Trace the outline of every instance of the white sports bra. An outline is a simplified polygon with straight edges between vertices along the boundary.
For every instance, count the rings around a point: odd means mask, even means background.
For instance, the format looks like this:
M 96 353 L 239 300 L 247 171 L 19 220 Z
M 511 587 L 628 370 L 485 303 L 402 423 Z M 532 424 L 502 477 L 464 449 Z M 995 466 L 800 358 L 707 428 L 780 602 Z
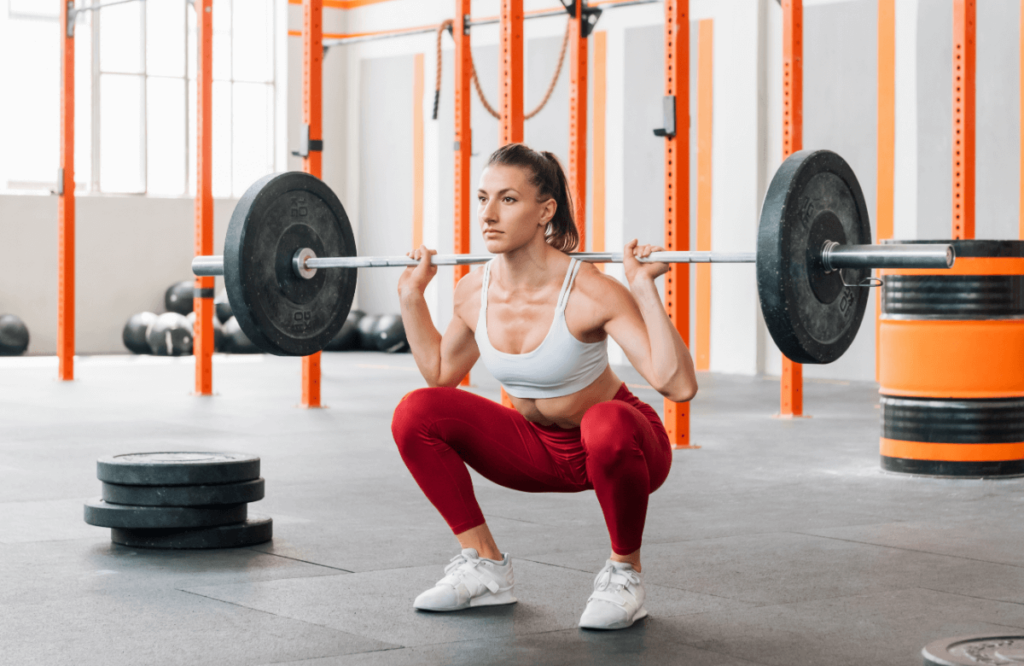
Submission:
M 552 325 L 543 341 L 534 350 L 520 354 L 505 353 L 494 349 L 489 340 L 487 325 L 487 299 L 491 262 L 485 264 L 482 282 L 480 313 L 475 337 L 484 366 L 504 387 L 509 394 L 518 398 L 552 398 L 572 394 L 588 386 L 602 374 L 608 365 L 607 340 L 594 343 L 584 343 L 575 338 L 568 329 L 564 314 L 572 284 L 581 264 L 576 258 L 571 260 L 558 300 Z

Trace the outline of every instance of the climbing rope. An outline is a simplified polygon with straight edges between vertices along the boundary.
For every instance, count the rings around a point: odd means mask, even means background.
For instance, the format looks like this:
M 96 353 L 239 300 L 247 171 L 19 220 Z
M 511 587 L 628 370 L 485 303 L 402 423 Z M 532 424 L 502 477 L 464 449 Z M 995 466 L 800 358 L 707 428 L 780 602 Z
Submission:
M 524 116 L 524 120 L 529 120 L 536 116 L 547 104 L 557 84 L 563 66 L 571 32 L 571 21 L 567 21 L 566 27 L 555 72 L 543 98 L 536 108 Z M 433 119 L 437 118 L 441 87 L 442 53 L 441 45 L 443 31 L 452 29 L 453 20 L 449 19 L 440 24 L 438 28 L 436 45 L 437 55 L 436 60 L 437 64 Z M 470 63 L 473 83 L 482 104 L 489 114 L 495 118 L 500 119 L 500 113 L 493 108 L 486 98 L 481 86 L 475 67 L 470 49 Z

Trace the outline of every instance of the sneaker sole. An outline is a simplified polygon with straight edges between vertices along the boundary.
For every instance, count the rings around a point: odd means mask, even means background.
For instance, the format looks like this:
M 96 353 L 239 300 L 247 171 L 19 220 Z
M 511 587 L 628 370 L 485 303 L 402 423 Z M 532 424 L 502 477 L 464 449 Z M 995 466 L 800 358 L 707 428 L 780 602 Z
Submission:
M 415 609 L 423 611 L 436 612 L 450 612 L 468 609 L 468 608 L 514 604 L 518 601 L 513 595 L 511 589 L 506 591 L 495 594 L 488 594 L 483 596 L 471 599 L 469 603 L 455 607 L 445 608 L 438 608 L 419 606 L 414 605 Z
M 599 631 L 623 629 L 632 626 L 635 622 L 648 616 L 648 614 L 645 608 L 641 607 L 628 622 L 623 622 L 605 626 L 590 626 L 581 624 L 579 625 L 581 629 L 594 630 Z

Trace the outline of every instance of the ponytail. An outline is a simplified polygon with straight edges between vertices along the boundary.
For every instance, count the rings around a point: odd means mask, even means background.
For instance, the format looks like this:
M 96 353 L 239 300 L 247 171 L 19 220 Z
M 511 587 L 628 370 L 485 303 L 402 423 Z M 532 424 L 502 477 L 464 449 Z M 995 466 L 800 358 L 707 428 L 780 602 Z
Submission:
M 545 234 L 546 242 L 559 251 L 570 252 L 576 249 L 579 243 L 579 235 L 574 218 L 571 194 L 567 178 L 560 162 L 554 154 L 546 151 L 538 152 L 521 143 L 512 143 L 504 146 L 492 153 L 486 166 L 497 165 L 513 166 L 527 169 L 531 175 L 530 181 L 537 189 L 539 199 L 555 199 L 556 211 L 553 218 L 549 221 Z

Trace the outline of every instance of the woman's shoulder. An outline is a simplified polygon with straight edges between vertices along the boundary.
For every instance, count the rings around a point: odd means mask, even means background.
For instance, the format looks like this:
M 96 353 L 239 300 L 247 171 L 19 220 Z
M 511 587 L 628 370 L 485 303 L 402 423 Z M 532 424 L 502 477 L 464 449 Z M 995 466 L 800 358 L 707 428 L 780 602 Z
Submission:
M 457 283 L 455 290 L 455 304 L 457 305 L 466 300 L 474 296 L 478 296 L 482 285 L 485 263 L 484 265 L 476 266 Z
M 619 299 L 631 297 L 627 288 L 614 277 L 598 269 L 595 265 L 588 262 L 582 262 L 574 281 L 573 290 L 587 299 L 599 305 L 606 305 L 610 307 L 615 307 Z

